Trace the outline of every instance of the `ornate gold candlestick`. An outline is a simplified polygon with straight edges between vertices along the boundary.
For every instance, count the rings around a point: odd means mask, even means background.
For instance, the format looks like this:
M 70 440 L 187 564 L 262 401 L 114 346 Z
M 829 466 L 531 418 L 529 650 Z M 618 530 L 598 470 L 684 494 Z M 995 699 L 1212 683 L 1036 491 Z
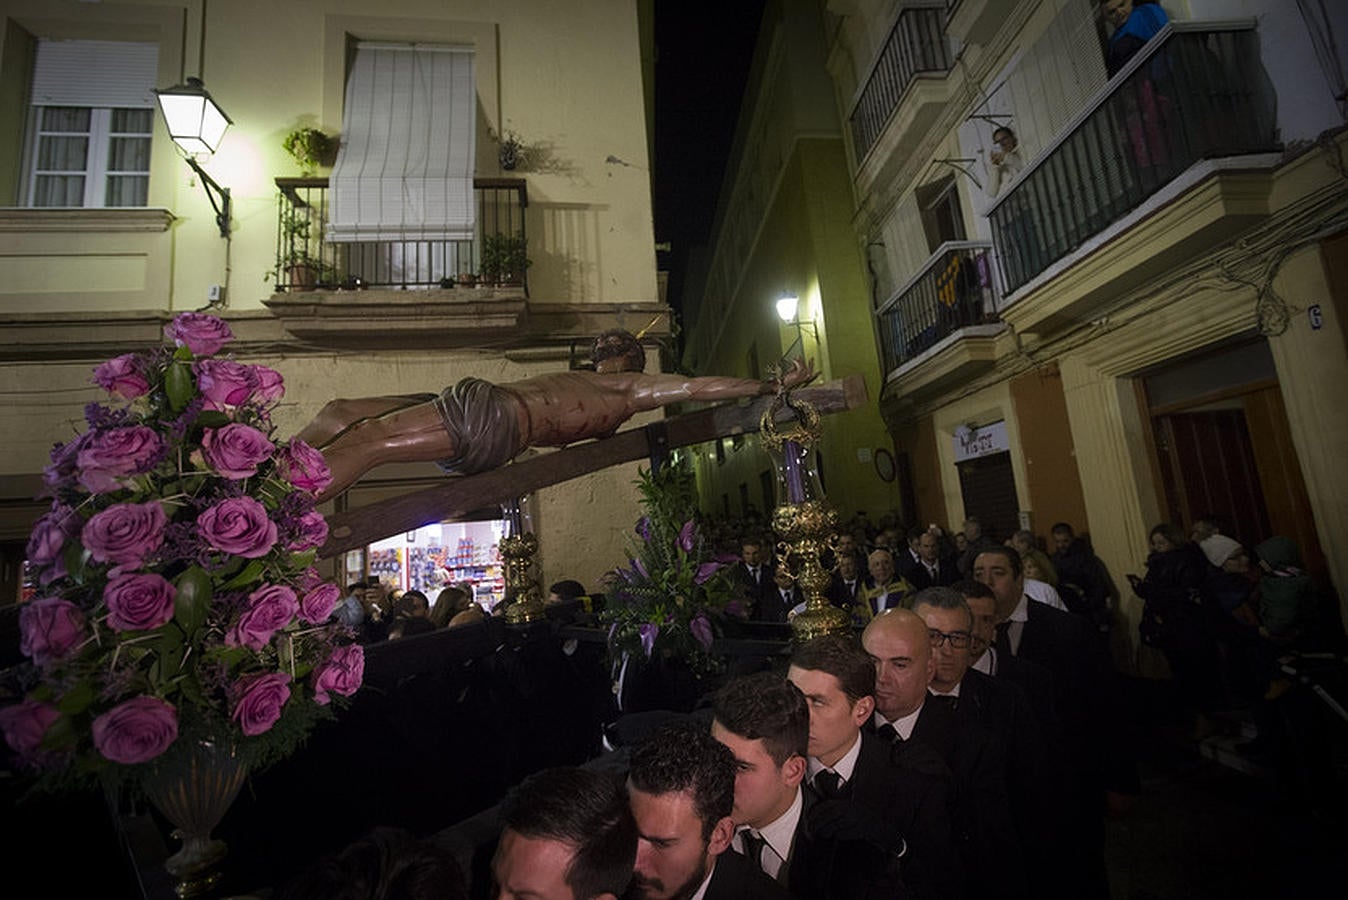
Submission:
M 504 617 L 508 624 L 526 624 L 542 620 L 546 616 L 539 586 L 533 572 L 535 558 L 538 548 L 538 540 L 527 525 L 527 515 L 522 511 L 520 499 L 503 505 L 504 517 L 507 523 L 507 532 L 500 542 L 499 547 L 504 566 L 505 599 L 506 605 Z
M 791 620 L 796 640 L 804 641 L 825 634 L 846 634 L 851 632 L 850 617 L 846 612 L 831 605 L 825 595 L 831 576 L 821 561 L 823 554 L 831 548 L 838 523 L 837 513 L 826 500 L 812 460 L 812 449 L 821 437 L 820 418 L 816 409 L 806 402 L 792 399 L 785 390 L 777 395 L 759 420 L 763 445 L 773 459 L 777 475 L 778 504 L 773 513 L 771 526 L 781 539 L 777 549 L 780 563 L 801 587 L 806 599 L 806 608 Z M 777 424 L 776 417 L 784 407 L 794 412 L 795 420 L 784 427 Z

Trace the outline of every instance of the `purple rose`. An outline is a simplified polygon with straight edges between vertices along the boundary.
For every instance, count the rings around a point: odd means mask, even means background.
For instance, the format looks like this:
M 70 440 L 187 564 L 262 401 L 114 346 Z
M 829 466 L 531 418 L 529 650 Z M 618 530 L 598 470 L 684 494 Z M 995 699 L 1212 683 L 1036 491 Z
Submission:
M 196 375 L 198 388 L 209 410 L 240 406 L 251 398 L 257 386 L 257 376 L 252 367 L 232 360 L 205 359 L 195 363 L 193 367 Z
M 212 550 L 248 558 L 258 558 L 266 555 L 276 543 L 278 536 L 276 525 L 270 519 L 264 506 L 258 501 L 248 496 L 224 500 L 203 511 L 198 518 L 198 529 Z
M 316 511 L 311 511 L 300 518 L 294 536 L 286 545 L 288 550 L 298 552 L 321 546 L 327 539 L 329 531 L 324 515 Z
M 351 696 L 361 686 L 365 661 L 363 647 L 356 643 L 336 648 L 326 661 L 316 668 L 312 676 L 315 694 L 315 701 L 323 706 L 330 702 L 330 694 L 334 693 L 343 696 Z
M 0 709 L 0 727 L 9 746 L 25 761 L 34 762 L 43 755 L 41 743 L 49 728 L 61 716 L 57 708 L 49 704 L 26 698 L 22 703 Z
M 165 579 L 157 574 L 143 573 L 118 575 L 109 581 L 104 590 L 103 597 L 109 611 L 107 625 L 115 631 L 143 631 L 158 628 L 173 618 L 176 589 Z
M 80 450 L 90 437 L 90 432 L 84 432 L 69 442 L 55 445 L 50 454 L 50 463 L 44 468 L 43 475 L 44 484 L 49 492 L 54 493 L 72 484 L 76 471 L 76 461 Z
M 315 567 L 309 567 L 299 574 L 296 582 L 300 590 L 307 591 L 311 590 L 324 583 L 324 579 Z
M 696 539 L 696 531 L 694 521 L 691 519 L 684 524 L 679 533 L 678 538 L 678 543 L 681 549 L 685 552 L 691 552 L 694 547 Z
M 95 368 L 92 378 L 93 382 L 113 394 L 129 400 L 142 396 L 149 391 L 149 382 L 141 370 L 141 363 L 137 354 L 124 354 L 101 364 Z
M 714 636 L 710 620 L 704 615 L 698 615 L 689 622 L 689 629 L 693 636 L 697 639 L 704 649 L 710 650 Z
M 280 474 L 293 484 L 296 488 L 316 494 L 328 487 L 332 481 L 332 475 L 321 453 L 302 440 L 295 439 L 283 447 L 278 455 L 278 466 Z
M 187 346 L 196 356 L 207 356 L 216 353 L 227 343 L 234 339 L 234 335 L 228 324 L 218 317 L 197 313 L 181 313 L 171 322 L 164 327 L 164 337 L 178 346 Z
M 30 602 L 22 607 L 19 618 L 21 636 L 20 651 L 36 664 L 42 666 L 63 657 L 76 648 L 85 635 L 85 616 L 73 602 L 58 598 L 42 598 Z
M 145 762 L 162 754 L 177 739 L 178 727 L 175 707 L 161 700 L 145 695 L 124 702 L 95 719 L 92 724 L 93 741 L 100 754 L 111 761 L 129 765 Z
M 260 365 L 255 365 L 253 369 L 257 379 L 256 397 L 262 402 L 271 403 L 281 399 L 284 394 L 284 380 L 280 373 L 273 369 Z
M 116 504 L 96 514 L 84 525 L 81 535 L 82 542 L 95 561 L 133 567 L 139 566 L 163 544 L 167 519 L 159 502 L 150 502 L 142 504 Z
M 643 623 L 638 629 L 641 645 L 646 656 L 650 657 L 653 650 L 653 646 L 660 629 L 658 625 L 651 623 Z
M 250 678 L 236 686 L 234 692 L 234 707 L 230 717 L 239 724 L 245 736 L 256 736 L 269 730 L 280 718 L 285 704 L 290 698 L 290 675 L 283 673 L 272 673 Z
M 267 584 L 263 586 L 248 596 L 249 606 L 226 635 L 226 643 L 231 646 L 244 646 L 253 650 L 260 650 L 269 642 L 276 631 L 289 624 L 299 610 L 299 605 L 294 590 L 287 586 Z
M 26 555 L 30 564 L 37 566 L 46 566 L 60 559 L 65 545 L 71 537 L 78 533 L 82 521 L 70 506 L 56 505 L 35 524 L 26 548 Z
M 144 425 L 93 431 L 77 454 L 78 480 L 91 493 L 104 493 L 121 489 L 124 479 L 150 470 L 161 460 L 164 450 L 163 438 L 154 430 Z
M 202 437 L 202 451 L 205 462 L 215 471 L 228 479 L 237 480 L 256 475 L 258 465 L 270 458 L 275 448 L 274 444 L 261 431 L 241 423 L 232 423 L 218 429 L 206 428 Z
M 319 585 L 306 593 L 300 601 L 299 610 L 300 618 L 309 624 L 321 624 L 329 618 L 341 597 L 341 590 L 334 583 L 325 583 Z

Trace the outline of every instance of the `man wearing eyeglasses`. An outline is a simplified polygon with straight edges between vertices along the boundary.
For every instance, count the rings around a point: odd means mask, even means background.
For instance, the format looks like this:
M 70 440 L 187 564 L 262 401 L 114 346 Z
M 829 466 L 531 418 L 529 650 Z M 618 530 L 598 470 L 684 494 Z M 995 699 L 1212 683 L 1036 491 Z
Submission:
M 1057 819 L 1042 812 L 1051 802 L 1043 796 L 1053 777 L 1028 703 L 1020 689 L 970 669 L 974 617 L 964 598 L 952 588 L 931 587 L 915 594 L 913 611 L 928 627 L 935 664 L 929 699 L 913 730 L 913 740 L 929 742 L 943 757 L 954 774 L 958 801 L 954 816 L 971 896 L 1038 897 L 1054 895 L 1046 882 L 1051 869 L 1036 864 L 1046 831 L 1057 824 Z

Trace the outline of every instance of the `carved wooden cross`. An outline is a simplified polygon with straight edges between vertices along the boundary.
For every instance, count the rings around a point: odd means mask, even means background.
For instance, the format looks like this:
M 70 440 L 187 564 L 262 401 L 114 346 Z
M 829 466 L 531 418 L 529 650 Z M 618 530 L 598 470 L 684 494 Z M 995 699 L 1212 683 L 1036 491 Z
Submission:
M 329 540 L 318 550 L 321 559 L 436 522 L 450 520 L 604 468 L 649 456 L 656 465 L 670 449 L 757 430 L 760 417 L 773 398 L 765 395 L 746 404 L 727 404 L 664 419 L 602 439 L 577 444 L 471 476 L 448 477 L 444 484 L 329 516 Z M 841 412 L 860 407 L 868 399 L 864 379 L 859 374 L 840 381 L 794 391 L 793 395 L 812 403 L 822 415 Z

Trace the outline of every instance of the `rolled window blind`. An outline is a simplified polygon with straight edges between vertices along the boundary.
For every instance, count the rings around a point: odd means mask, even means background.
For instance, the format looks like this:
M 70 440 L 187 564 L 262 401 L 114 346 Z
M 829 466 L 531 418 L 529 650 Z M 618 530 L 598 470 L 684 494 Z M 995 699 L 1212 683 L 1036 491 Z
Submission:
M 476 105 L 473 51 L 459 48 L 362 43 L 358 48 L 347 84 L 342 141 L 330 181 L 330 204 L 327 240 L 336 242 L 471 240 L 475 229 L 474 177 Z
M 38 42 L 33 74 L 32 105 L 113 108 L 152 108 L 156 105 L 153 90 L 157 78 L 158 45 L 154 43 L 43 39 Z

